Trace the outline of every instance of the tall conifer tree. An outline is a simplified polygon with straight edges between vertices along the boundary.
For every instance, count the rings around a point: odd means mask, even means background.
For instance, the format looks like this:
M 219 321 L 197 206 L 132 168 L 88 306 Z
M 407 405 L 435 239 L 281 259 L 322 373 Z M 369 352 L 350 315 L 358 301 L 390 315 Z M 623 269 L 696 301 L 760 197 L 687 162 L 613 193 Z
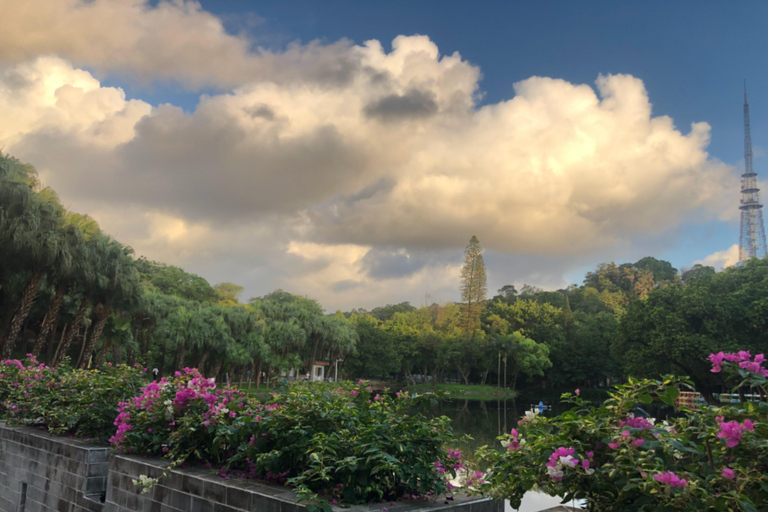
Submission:
M 478 323 L 481 303 L 486 299 L 487 290 L 486 275 L 486 271 L 482 255 L 483 251 L 476 236 L 473 235 L 468 245 L 465 250 L 465 261 L 462 268 L 461 277 L 462 281 L 461 288 L 462 300 L 466 305 L 466 319 L 465 328 L 467 332 L 474 332 L 478 327 Z

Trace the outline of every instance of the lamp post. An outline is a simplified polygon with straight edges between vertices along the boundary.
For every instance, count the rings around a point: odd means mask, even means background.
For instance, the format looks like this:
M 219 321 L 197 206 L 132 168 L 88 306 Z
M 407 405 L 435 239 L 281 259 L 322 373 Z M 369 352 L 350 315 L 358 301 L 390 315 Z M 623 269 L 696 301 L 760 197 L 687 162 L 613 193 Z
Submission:
M 338 362 L 343 360 L 341 359 L 336 359 L 335 362 L 335 370 L 334 381 L 337 382 L 338 382 Z

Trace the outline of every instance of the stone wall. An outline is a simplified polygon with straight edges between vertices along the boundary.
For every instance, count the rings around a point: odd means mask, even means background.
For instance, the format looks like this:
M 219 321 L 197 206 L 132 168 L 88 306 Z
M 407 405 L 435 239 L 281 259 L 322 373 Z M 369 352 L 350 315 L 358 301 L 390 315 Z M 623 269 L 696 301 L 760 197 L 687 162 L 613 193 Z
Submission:
M 29 428 L 9 428 L 0 423 L 0 512 L 71 512 L 102 511 L 103 505 L 101 501 L 107 482 L 109 449 L 104 446 L 98 446 L 82 441 L 52 436 L 45 432 Z
M 119 455 L 102 446 L 55 436 L 31 428 L 10 428 L 0 424 L 0 512 L 189 512 L 305 512 L 306 508 L 297 502 L 296 494 L 284 487 L 243 479 L 224 479 L 203 468 L 188 468 L 173 470 L 145 495 L 132 481 L 142 475 L 158 478 L 168 463 L 162 460 Z M 420 500 L 358 506 L 343 509 L 335 506 L 333 512 L 374 512 L 386 507 L 391 512 L 503 512 L 503 503 L 457 495 L 452 500 L 442 499 L 433 503 Z

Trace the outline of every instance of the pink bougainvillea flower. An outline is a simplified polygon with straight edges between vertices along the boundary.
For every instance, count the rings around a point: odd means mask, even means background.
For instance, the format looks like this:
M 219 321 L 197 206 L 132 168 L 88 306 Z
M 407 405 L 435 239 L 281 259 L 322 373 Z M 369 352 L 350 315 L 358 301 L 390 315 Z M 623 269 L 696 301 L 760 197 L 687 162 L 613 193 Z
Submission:
M 575 393 L 577 396 L 580 395 L 580 389 L 576 389 L 575 392 Z
M 742 434 L 742 427 L 736 420 L 731 422 L 723 422 L 719 424 L 721 429 L 717 436 L 717 437 L 726 440 L 726 446 L 730 448 L 737 446 L 741 440 Z
M 688 482 L 684 479 L 679 478 L 674 472 L 669 471 L 664 473 L 654 475 L 654 479 L 658 482 L 670 485 L 672 487 L 688 487 Z
M 735 474 L 733 470 L 729 468 L 722 468 L 721 476 L 728 479 L 733 479 L 735 478 Z
M 644 439 L 634 439 L 632 442 L 632 443 L 635 447 L 639 447 L 643 445 L 644 443 Z
M 722 368 L 723 361 L 726 355 L 721 351 L 716 354 L 715 353 L 711 353 L 708 359 L 713 365 L 711 372 L 716 373 L 720 372 Z
M 613 449 L 618 449 L 620 445 L 619 443 L 611 442 L 612 443 L 608 443 L 608 446 Z

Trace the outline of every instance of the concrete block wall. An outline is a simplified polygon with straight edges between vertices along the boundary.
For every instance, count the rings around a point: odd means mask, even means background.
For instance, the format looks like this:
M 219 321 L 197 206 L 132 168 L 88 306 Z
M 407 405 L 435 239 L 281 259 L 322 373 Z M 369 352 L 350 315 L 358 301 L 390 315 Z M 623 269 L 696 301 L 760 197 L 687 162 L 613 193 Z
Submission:
M 10 428 L 0 422 L 0 512 L 247 512 L 306 512 L 306 506 L 298 503 L 296 494 L 285 487 L 244 479 L 224 479 L 203 468 L 188 468 L 173 470 L 146 494 L 141 494 L 141 489 L 132 482 L 142 474 L 154 478 L 161 475 L 169 462 L 163 460 L 121 455 L 112 452 L 108 447 L 51 435 L 31 428 Z M 360 505 L 347 508 L 334 507 L 334 512 L 375 512 L 385 506 L 391 512 L 503 512 L 503 503 L 481 498 L 457 495 L 451 500 L 441 499 L 434 503 L 417 500 L 383 504 Z
M 154 512 L 305 512 L 307 507 L 298 503 L 296 494 L 284 487 L 243 479 L 224 479 L 206 469 L 186 469 L 174 470 L 158 482 L 148 494 L 141 494 L 139 488 L 132 483 L 141 473 L 153 478 L 160 476 L 166 466 L 166 461 L 113 454 L 110 461 L 109 479 L 104 512 L 127 512 L 131 511 Z M 353 506 L 349 508 L 333 507 L 334 512 L 373 512 L 385 507 L 391 512 L 503 512 L 503 502 L 494 502 L 488 499 L 456 495 L 450 500 L 442 499 L 433 503 L 422 500 L 400 501 L 392 503 Z
M 43 431 L 30 428 L 10 428 L 0 422 L 0 512 L 101 512 L 103 508 L 102 498 L 105 491 L 108 474 L 108 448 L 77 440 L 53 436 Z

